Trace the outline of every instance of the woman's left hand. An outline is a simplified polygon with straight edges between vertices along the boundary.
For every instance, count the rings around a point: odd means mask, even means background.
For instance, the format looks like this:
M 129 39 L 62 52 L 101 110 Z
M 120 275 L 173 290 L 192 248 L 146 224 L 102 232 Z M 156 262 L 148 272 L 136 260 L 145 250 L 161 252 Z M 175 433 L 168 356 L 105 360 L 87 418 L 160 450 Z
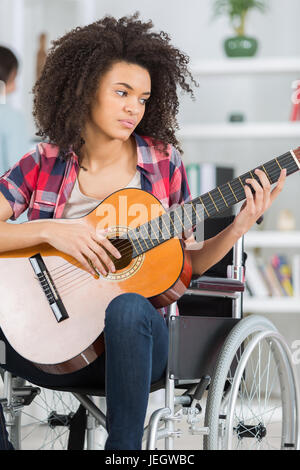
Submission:
M 248 179 L 244 182 L 248 183 L 243 187 L 245 188 L 246 200 L 242 206 L 240 211 L 233 223 L 233 228 L 238 234 L 240 236 L 244 235 L 256 222 L 271 205 L 280 193 L 282 191 L 286 177 L 286 169 L 282 169 L 276 186 L 271 192 L 271 185 L 264 171 L 257 169 L 256 168 L 255 173 L 259 178 L 261 185 L 254 179 Z M 255 192 L 253 195 L 249 185 L 251 185 Z

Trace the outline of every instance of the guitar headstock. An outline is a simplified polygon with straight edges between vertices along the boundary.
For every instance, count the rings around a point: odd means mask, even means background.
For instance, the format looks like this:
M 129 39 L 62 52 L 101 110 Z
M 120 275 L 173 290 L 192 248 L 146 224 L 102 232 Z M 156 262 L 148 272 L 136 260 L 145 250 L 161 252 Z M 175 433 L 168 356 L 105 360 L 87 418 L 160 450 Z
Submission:
M 300 165 L 300 147 L 297 147 L 299 148 L 293 150 L 293 152 L 297 159 Z

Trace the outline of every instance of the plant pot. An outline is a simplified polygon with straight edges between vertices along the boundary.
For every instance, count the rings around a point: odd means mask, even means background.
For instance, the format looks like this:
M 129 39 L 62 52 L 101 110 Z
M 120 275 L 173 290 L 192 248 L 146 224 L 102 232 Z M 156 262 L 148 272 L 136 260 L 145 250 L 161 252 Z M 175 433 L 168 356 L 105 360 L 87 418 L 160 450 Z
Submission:
M 235 36 L 237 37 L 232 37 L 225 40 L 224 45 L 225 52 L 228 57 L 251 57 L 255 55 L 257 51 L 258 45 L 258 41 L 254 38 L 249 37 L 245 36 Z

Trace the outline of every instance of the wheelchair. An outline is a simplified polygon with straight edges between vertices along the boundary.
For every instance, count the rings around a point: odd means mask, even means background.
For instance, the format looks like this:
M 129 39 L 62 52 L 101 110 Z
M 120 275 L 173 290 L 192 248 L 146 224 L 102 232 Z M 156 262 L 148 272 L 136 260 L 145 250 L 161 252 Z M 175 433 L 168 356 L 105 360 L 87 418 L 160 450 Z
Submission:
M 160 390 L 164 391 L 164 406 L 154 409 L 144 430 L 143 447 L 148 450 L 163 449 L 169 450 L 180 449 L 180 437 L 193 435 L 193 449 L 218 450 L 232 449 L 237 450 L 299 450 L 299 390 L 290 350 L 284 338 L 269 320 L 261 316 L 253 315 L 243 318 L 242 311 L 244 284 L 244 254 L 242 237 L 224 258 L 204 276 L 193 278 L 188 289 L 178 302 L 180 315 L 176 317 L 176 302 L 168 307 L 169 339 L 169 358 L 165 377 L 151 385 L 150 393 Z M 25 441 L 36 433 L 45 437 L 36 446 L 42 449 L 103 449 L 106 439 L 105 390 L 66 387 L 58 389 L 42 389 L 6 371 L 1 371 L 4 382 L 2 404 L 11 441 L 15 449 L 28 448 Z M 226 226 L 232 218 L 212 219 L 205 229 L 205 238 L 209 238 Z

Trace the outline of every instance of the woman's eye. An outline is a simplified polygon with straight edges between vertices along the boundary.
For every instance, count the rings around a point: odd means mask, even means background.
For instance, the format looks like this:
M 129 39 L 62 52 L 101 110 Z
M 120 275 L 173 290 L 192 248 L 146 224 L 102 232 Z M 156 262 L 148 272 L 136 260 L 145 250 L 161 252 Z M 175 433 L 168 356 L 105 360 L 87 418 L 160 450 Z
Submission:
M 126 91 L 118 90 L 115 92 L 121 95 L 119 96 L 124 96 L 128 93 Z
M 128 92 L 123 90 L 116 90 L 116 93 L 123 97 L 128 95 Z M 149 99 L 145 99 L 141 98 L 140 101 L 143 105 L 145 105 Z

